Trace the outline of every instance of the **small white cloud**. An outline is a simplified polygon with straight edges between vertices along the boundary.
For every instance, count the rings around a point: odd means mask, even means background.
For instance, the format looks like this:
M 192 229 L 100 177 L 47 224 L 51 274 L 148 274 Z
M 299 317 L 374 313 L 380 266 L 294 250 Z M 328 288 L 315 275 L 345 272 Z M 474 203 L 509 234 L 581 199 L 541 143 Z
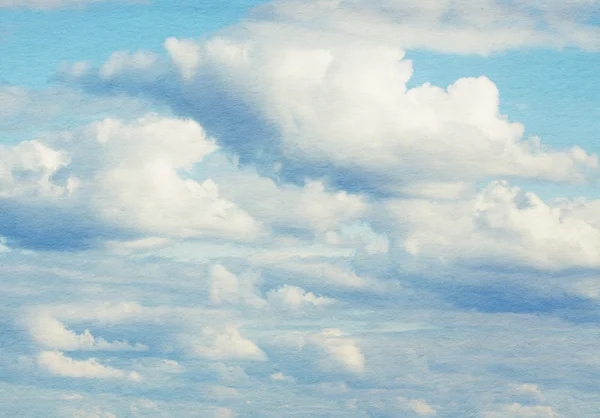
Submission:
M 513 391 L 520 394 L 524 394 L 529 395 L 533 397 L 538 400 L 543 401 L 544 397 L 541 391 L 537 385 L 533 384 L 513 384 L 512 387 Z
M 434 416 L 437 414 L 435 409 L 433 408 L 429 405 L 423 400 L 411 400 L 409 404 L 410 408 L 416 413 L 419 415 L 424 416 Z
M 270 375 L 270 379 L 274 381 L 283 382 L 287 382 L 291 383 L 295 382 L 295 379 L 291 376 L 284 375 L 284 374 L 280 372 L 277 372 Z
M 157 409 L 157 405 L 151 400 L 149 399 L 140 399 L 130 405 L 130 409 L 132 412 L 136 412 L 146 410 L 153 410 Z
M 210 389 L 212 396 L 220 400 L 224 400 L 237 398 L 240 394 L 238 390 L 234 388 L 222 386 L 211 386 Z
M 256 287 L 256 283 L 260 277 L 250 272 L 239 277 L 220 264 L 215 264 L 210 267 L 210 298 L 212 303 L 217 304 L 242 302 L 247 305 L 257 307 L 264 306 L 266 303 L 260 295 Z
M 149 69 L 157 62 L 157 55 L 149 52 L 141 51 L 130 53 L 126 51 L 119 51 L 112 54 L 110 58 L 103 65 L 100 70 L 100 75 L 104 78 L 109 78 L 116 74 L 121 74 L 125 72 L 138 72 Z
M 267 295 L 267 298 L 270 304 L 283 308 L 300 309 L 307 307 L 314 306 L 312 307 L 330 305 L 338 301 L 334 299 L 322 296 L 317 296 L 313 293 L 296 286 L 285 285 L 277 289 L 269 291 Z
M 327 355 L 327 360 L 343 367 L 349 371 L 357 373 L 363 372 L 365 368 L 365 361 L 364 357 L 355 341 L 347 337 L 338 329 L 327 329 L 319 333 L 311 334 L 306 337 L 306 342 L 321 348 Z
M 122 379 L 136 381 L 140 381 L 140 376 L 136 372 L 126 373 L 125 371 L 105 366 L 101 364 L 95 359 L 91 358 L 87 360 L 78 361 L 68 357 L 62 353 L 57 351 L 44 351 L 39 354 L 38 359 L 38 365 L 52 374 L 65 377 L 80 378 L 113 379 Z
M 172 61 L 179 69 L 184 80 L 189 80 L 194 76 L 200 60 L 200 46 L 192 40 L 169 38 L 164 43 L 165 48 L 171 57 Z
M 236 326 L 227 326 L 222 329 L 218 329 L 211 327 L 203 328 L 202 335 L 197 342 L 193 344 L 193 351 L 200 356 L 216 360 L 222 360 L 233 359 L 263 361 L 267 359 L 265 353 L 252 341 L 243 337 Z
M 149 348 L 139 343 L 134 345 L 121 341 L 108 342 L 102 338 L 97 338 L 93 336 L 89 330 L 85 330 L 82 334 L 78 334 L 66 328 L 64 324 L 49 315 L 42 314 L 32 318 L 29 323 L 29 330 L 34 339 L 40 344 L 46 347 L 65 351 L 86 350 L 127 351 L 144 351 Z

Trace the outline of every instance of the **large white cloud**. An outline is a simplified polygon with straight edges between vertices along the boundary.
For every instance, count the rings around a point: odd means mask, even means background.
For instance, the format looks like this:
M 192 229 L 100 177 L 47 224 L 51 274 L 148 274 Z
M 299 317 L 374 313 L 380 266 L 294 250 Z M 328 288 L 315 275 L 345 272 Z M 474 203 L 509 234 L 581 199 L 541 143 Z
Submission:
M 50 210 L 49 215 L 60 217 L 65 224 L 70 211 L 81 217 L 94 219 L 100 235 L 102 228 L 119 229 L 136 234 L 183 238 L 205 236 L 242 240 L 254 239 L 261 231 L 260 224 L 230 201 L 220 197 L 218 186 L 209 178 L 202 181 L 194 181 L 186 174 L 197 163 L 218 148 L 198 124 L 192 121 L 160 117 L 152 115 L 129 123 L 108 119 L 49 141 L 49 146 L 36 141 L 22 142 L 15 146 L 1 148 L 0 181 L 2 185 L 2 195 L 7 205 L 30 207 L 45 207 Z M 30 218 L 22 223 L 31 222 Z
M 220 144 L 238 153 L 243 161 L 253 161 L 272 170 L 281 170 L 283 178 L 294 177 L 296 181 L 312 176 L 324 176 L 347 187 L 371 188 L 377 191 L 396 192 L 409 190 L 414 183 L 430 184 L 467 182 L 493 176 L 513 176 L 554 181 L 583 182 L 598 165 L 597 158 L 578 147 L 564 150 L 550 150 L 536 138 L 523 138 L 524 126 L 511 121 L 499 111 L 500 96 L 496 85 L 485 77 L 459 79 L 446 89 L 428 84 L 412 88 L 406 87 L 412 75 L 412 66 L 400 48 L 384 44 L 375 44 L 327 32 L 320 37 L 288 25 L 277 29 L 249 24 L 235 27 L 196 46 L 193 52 L 197 64 L 190 65 L 188 56 L 174 46 L 184 41 L 188 49 L 192 41 L 169 40 L 165 43 L 172 60 L 171 64 L 159 60 L 148 68 L 133 63 L 107 75 L 93 70 L 77 75 L 63 73 L 64 79 L 98 87 L 103 85 L 137 94 L 141 88 L 176 111 L 193 117 L 217 132 Z M 175 81 L 167 66 L 184 69 L 184 77 Z M 222 126 L 224 116 L 228 119 L 228 126 Z

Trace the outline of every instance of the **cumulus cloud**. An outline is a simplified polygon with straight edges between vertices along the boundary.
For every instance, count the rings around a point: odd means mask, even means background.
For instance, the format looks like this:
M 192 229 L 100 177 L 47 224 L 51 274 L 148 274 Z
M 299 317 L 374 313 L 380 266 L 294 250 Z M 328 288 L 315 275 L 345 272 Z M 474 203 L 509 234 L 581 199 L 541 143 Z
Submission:
M 143 351 L 149 348 L 139 343 L 134 345 L 121 341 L 108 342 L 102 338 L 94 337 L 89 330 L 85 330 L 82 334 L 78 334 L 66 328 L 64 324 L 55 318 L 48 315 L 40 315 L 30 320 L 29 330 L 35 341 L 46 347 L 65 351 L 86 350 L 125 351 Z
M 436 410 L 433 408 L 423 400 L 411 400 L 409 403 L 410 408 L 417 414 L 421 416 L 433 416 L 437 415 Z
M 306 343 L 311 344 L 320 348 L 324 351 L 327 356 L 325 360 L 329 365 L 334 364 L 342 367 L 351 372 L 360 373 L 364 371 L 365 367 L 365 359 L 360 349 L 354 340 L 345 336 L 339 329 L 328 329 L 318 333 L 311 334 L 306 337 Z
M 256 282 L 261 278 L 255 274 L 248 272 L 239 277 L 220 264 L 215 264 L 210 267 L 210 299 L 214 304 L 233 303 L 241 302 L 247 305 L 257 307 L 264 306 L 266 303 L 262 298 L 256 286 Z
M 469 199 L 452 202 L 439 202 L 423 200 L 404 200 L 391 204 L 390 209 L 397 222 L 398 232 L 398 246 L 413 257 L 423 257 L 444 262 L 458 261 L 474 265 L 490 263 L 499 264 L 523 265 L 536 268 L 554 270 L 575 267 L 598 267 L 600 263 L 600 231 L 597 226 L 596 216 L 591 218 L 583 214 L 588 212 L 577 209 L 577 202 L 562 201 L 547 203 L 534 194 L 511 186 L 506 181 L 495 181 Z
M 270 304 L 287 309 L 303 309 L 309 307 L 327 306 L 337 301 L 334 299 L 322 296 L 317 296 L 313 293 L 296 286 L 286 285 L 279 288 L 269 291 L 267 295 L 267 298 Z
M 0 150 L 0 183 L 1 187 L 0 198 L 6 198 L 28 196 L 55 196 L 70 192 L 67 187 L 61 187 L 51 182 L 51 177 L 71 162 L 67 152 L 53 149 L 35 140 L 21 142 L 12 147 L 1 145 Z
M 197 355 L 211 359 L 218 360 L 226 360 L 230 359 L 264 361 L 267 359 L 266 354 L 252 341 L 242 336 L 236 326 L 226 326 L 221 329 L 213 327 L 207 327 L 202 330 L 202 336 L 198 338 L 198 341 L 193 344 L 193 350 Z
M 461 192 L 461 184 L 494 176 L 511 176 L 565 182 L 583 182 L 598 165 L 597 158 L 578 147 L 562 150 L 549 149 L 536 138 L 523 138 L 524 127 L 499 113 L 500 94 L 496 85 L 488 77 L 462 78 L 445 88 L 427 84 L 409 88 L 408 83 L 413 74 L 412 63 L 404 58 L 404 51 L 396 46 L 370 43 L 345 37 L 318 36 L 318 42 L 290 25 L 278 28 L 276 37 L 272 28 L 240 25 L 198 44 L 199 64 L 193 77 L 187 70 L 185 86 L 166 69 L 159 81 L 155 75 L 147 79 L 147 70 L 132 67 L 113 74 L 107 79 L 91 70 L 83 76 L 61 74 L 65 80 L 101 89 L 105 86 L 136 95 L 140 88 L 172 107 L 174 111 L 194 118 L 216 133 L 222 146 L 239 154 L 241 161 L 255 163 L 281 177 L 299 183 L 307 177 L 327 177 L 329 181 L 343 187 L 390 193 L 415 190 L 415 183 L 430 185 L 423 191 L 430 195 L 451 196 Z M 171 54 L 171 61 L 152 66 L 152 72 L 168 66 L 182 67 L 181 56 Z M 139 76 L 132 78 L 126 75 L 132 70 Z M 223 124 L 224 114 L 230 123 Z
M 342 191 L 335 191 L 327 190 L 323 182 L 318 180 L 305 182 L 302 186 L 282 183 L 278 184 L 270 178 L 260 176 L 247 170 L 237 170 L 225 175 L 216 174 L 215 177 L 221 186 L 223 196 L 236 202 L 255 218 L 263 222 L 270 224 L 272 228 L 283 230 L 309 231 L 320 235 L 331 230 L 337 230 L 345 223 L 359 219 L 367 212 L 369 205 L 363 196 Z M 239 186 L 244 183 L 244 187 Z
M 51 235 L 48 240 L 70 240 L 69 232 L 60 237 L 61 231 L 79 227 L 78 235 L 72 231 L 73 239 L 92 240 L 108 235 L 146 234 L 154 236 L 186 238 L 190 237 L 209 236 L 239 240 L 253 239 L 261 230 L 259 223 L 233 203 L 220 197 L 218 185 L 209 178 L 201 182 L 190 179 L 184 173 L 217 149 L 214 141 L 207 137 L 203 129 L 194 121 L 151 116 L 128 123 L 108 119 L 79 130 L 65 138 L 55 138 L 53 147 L 32 141 L 1 149 L 0 179 L 10 216 L 20 219 L 34 208 L 43 207 L 65 227 L 38 225 L 41 231 Z M 7 238 L 17 242 L 35 239 L 37 235 L 25 234 L 20 230 L 6 232 Z M 28 217 L 21 221 L 26 225 L 33 223 L 35 218 Z M 75 223 L 70 217 L 81 219 Z
M 122 379 L 138 381 L 142 378 L 135 372 L 127 373 L 123 370 L 109 367 L 101 364 L 95 359 L 81 360 L 75 360 L 58 351 L 45 351 L 40 353 L 37 360 L 40 367 L 46 370 L 51 374 L 65 377 L 80 378 L 113 379 Z

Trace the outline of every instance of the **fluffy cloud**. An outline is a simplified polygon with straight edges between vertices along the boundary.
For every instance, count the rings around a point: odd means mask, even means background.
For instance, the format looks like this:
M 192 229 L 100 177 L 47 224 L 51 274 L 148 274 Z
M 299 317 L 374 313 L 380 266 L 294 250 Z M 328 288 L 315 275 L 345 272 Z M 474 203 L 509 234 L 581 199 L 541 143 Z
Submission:
M 211 282 L 210 293 L 210 299 L 215 304 L 243 302 L 248 305 L 258 307 L 267 304 L 261 297 L 255 286 L 256 277 L 251 273 L 246 274 L 241 279 L 235 274 L 226 269 L 224 266 L 217 264 L 210 267 L 210 278 Z
M 142 351 L 147 350 L 147 347 L 141 344 L 130 345 L 129 343 L 120 341 L 108 342 L 102 338 L 94 337 L 89 330 L 85 330 L 82 334 L 78 334 L 66 328 L 65 325 L 55 318 L 48 315 L 41 315 L 31 319 L 29 327 L 29 331 L 35 340 L 46 347 L 65 351 L 84 350 L 128 351 Z
M 53 149 L 37 141 L 23 141 L 12 147 L 0 146 L 0 198 L 6 198 L 28 196 L 59 196 L 70 191 L 68 187 L 61 187 L 51 182 L 51 177 L 70 163 L 70 158 L 66 152 Z
M 171 106 L 174 111 L 194 118 L 216 134 L 222 146 L 239 154 L 241 162 L 253 162 L 275 175 L 299 183 L 307 177 L 325 177 L 341 187 L 393 193 L 414 189 L 414 183 L 436 185 L 441 181 L 456 185 L 445 190 L 435 187 L 428 193 L 455 194 L 459 184 L 494 176 L 511 176 L 556 181 L 583 182 L 598 165 L 597 158 L 578 147 L 564 150 L 547 149 L 537 138 L 523 138 L 524 126 L 511 121 L 499 111 L 499 92 L 495 84 L 485 76 L 459 79 L 446 88 L 426 84 L 411 88 L 406 87 L 413 73 L 412 66 L 398 47 L 333 36 L 311 41 L 309 35 L 285 25 L 273 36 L 273 28 L 248 25 L 235 27 L 218 36 L 198 44 L 194 54 L 200 56 L 195 74 L 186 66 L 185 81 L 174 79 L 167 66 L 178 68 L 186 65 L 181 55 L 171 53 L 171 63 L 162 62 L 147 70 L 136 66 L 125 68 L 107 78 L 91 70 L 80 76 L 63 73 L 62 78 L 101 90 L 103 86 L 136 94 L 140 89 L 151 92 L 156 99 Z M 163 77 L 158 78 L 153 73 L 164 67 Z M 139 75 L 134 78 L 128 76 L 131 72 Z M 224 116 L 230 122 L 223 125 Z
M 6 204 L 12 217 L 19 218 L 36 208 L 44 207 L 49 216 L 56 216 L 66 230 L 74 228 L 72 217 L 80 218 L 84 225 L 79 225 L 78 239 L 96 239 L 102 235 L 148 234 L 183 238 L 205 236 L 245 240 L 254 238 L 260 231 L 260 225 L 246 213 L 231 202 L 219 196 L 219 188 L 210 178 L 200 182 L 191 179 L 184 173 L 218 148 L 201 127 L 193 121 L 149 116 L 129 123 L 108 119 L 54 140 L 53 147 L 32 141 L 0 149 L 2 160 L 0 179 Z M 9 230 L 6 235 L 16 241 L 31 239 L 34 235 L 23 232 Z M 61 228 L 54 226 L 54 230 L 46 232 L 60 234 Z M 32 223 L 32 218 L 21 220 L 26 225 Z M 69 239 L 68 233 L 67 237 L 55 236 L 54 240 Z M 39 225 L 43 237 L 46 227 Z
M 423 400 L 411 400 L 409 404 L 410 408 L 417 414 L 421 416 L 432 416 L 436 415 L 436 410 L 434 409 Z
M 267 295 L 268 301 L 273 305 L 289 309 L 301 309 L 309 307 L 325 306 L 336 302 L 337 300 L 322 296 L 317 296 L 313 293 L 296 286 L 285 285 L 279 288 L 269 291 Z
M 306 337 L 306 342 L 322 349 L 327 356 L 325 360 L 330 367 L 333 364 L 340 366 L 351 372 L 360 373 L 364 371 L 365 367 L 365 359 L 355 341 L 347 337 L 338 329 L 328 329 L 318 333 L 311 334 Z
M 517 187 L 511 187 L 507 182 L 497 181 L 490 184 L 470 199 L 450 202 L 419 200 L 403 200 L 389 205 L 398 229 L 397 245 L 412 256 L 447 262 L 458 261 L 473 265 L 509 263 L 513 265 L 523 265 L 543 269 L 564 269 L 572 267 L 600 267 L 600 230 L 597 226 L 597 218 L 583 215 L 586 211 L 577 208 L 585 203 L 562 201 L 548 204 L 532 193 L 523 191 Z
M 75 360 L 66 356 L 62 353 L 58 351 L 45 351 L 40 353 L 37 360 L 39 365 L 50 373 L 55 375 L 67 377 L 78 378 L 116 379 L 128 379 L 134 381 L 140 381 L 140 376 L 135 371 L 128 374 L 122 370 L 104 366 L 94 359 L 82 360 Z
M 368 211 L 368 203 L 364 197 L 343 191 L 328 191 L 322 181 L 309 181 L 300 186 L 282 183 L 278 184 L 271 179 L 259 175 L 248 170 L 232 170 L 225 174 L 216 173 L 215 178 L 219 183 L 224 197 L 236 202 L 255 218 L 270 225 L 275 229 L 284 230 L 309 231 L 319 234 L 338 229 L 344 224 L 359 219 Z
M 193 344 L 193 350 L 197 355 L 211 359 L 218 360 L 225 360 L 230 359 L 264 361 L 267 359 L 265 353 L 252 341 L 243 337 L 235 326 L 227 326 L 220 329 L 212 327 L 207 327 L 202 330 L 202 335 L 197 343 Z

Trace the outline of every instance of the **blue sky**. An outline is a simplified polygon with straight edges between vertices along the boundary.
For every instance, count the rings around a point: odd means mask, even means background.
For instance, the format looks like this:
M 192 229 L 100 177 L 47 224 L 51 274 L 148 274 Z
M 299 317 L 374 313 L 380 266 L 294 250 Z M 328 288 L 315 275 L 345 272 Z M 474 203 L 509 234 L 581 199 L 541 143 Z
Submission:
M 600 112 L 600 30 L 597 19 L 600 3 L 479 0 L 473 2 L 393 0 L 238 1 L 0 0 L 0 415 L 34 417 L 371 417 L 534 418 L 600 416 L 600 370 L 595 349 L 600 317 L 600 193 L 597 131 Z

